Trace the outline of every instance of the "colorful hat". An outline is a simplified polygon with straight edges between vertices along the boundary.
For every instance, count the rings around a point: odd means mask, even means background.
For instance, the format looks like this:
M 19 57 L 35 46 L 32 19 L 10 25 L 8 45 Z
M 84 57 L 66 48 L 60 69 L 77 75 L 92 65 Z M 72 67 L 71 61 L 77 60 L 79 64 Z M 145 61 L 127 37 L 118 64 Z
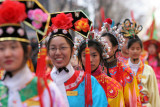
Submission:
M 112 22 L 113 21 L 109 18 L 105 19 L 103 26 L 101 28 L 100 35 L 102 35 L 104 33 L 109 33 L 113 35 L 117 40 L 118 42 L 118 48 L 120 49 L 125 40 L 124 39 L 122 33 L 121 35 L 120 30 L 120 29 L 116 27 L 118 26 L 115 26 L 111 28 Z M 102 39 L 101 41 L 103 41 Z
M 121 33 L 122 33 L 124 37 L 131 37 L 131 38 L 138 34 L 143 28 L 142 25 L 137 25 L 135 21 L 131 22 L 130 19 L 125 19 L 123 23 L 121 25 Z
M 101 38 L 101 34 L 99 32 L 97 33 L 92 29 L 89 34 L 88 37 L 89 38 L 79 37 L 75 37 L 74 43 L 74 47 L 75 51 L 74 50 L 74 55 L 77 56 L 78 52 L 78 48 L 82 42 L 83 41 L 86 39 L 90 40 L 94 40 L 101 43 L 103 51 L 103 57 L 109 58 L 107 57 L 109 57 L 108 54 L 109 50 L 110 52 L 110 48 L 107 42 L 106 44 L 103 40 L 102 42 L 100 36 Z
M 51 26 L 48 29 L 48 31 L 46 35 L 45 36 L 38 34 L 39 41 L 41 41 L 47 36 L 53 35 L 56 36 L 64 36 L 70 39 L 71 40 L 72 40 L 72 36 L 70 35 L 69 30 L 70 29 L 78 33 L 84 37 L 87 38 L 88 34 L 89 34 L 90 28 L 92 23 L 83 11 L 79 10 L 78 11 L 64 12 L 58 12 L 50 14 L 51 19 L 49 25 Z
M 0 41 L 10 40 L 14 40 L 18 41 L 25 42 L 29 43 L 29 41 L 25 32 L 23 28 L 21 27 L 20 22 L 22 22 L 27 16 L 25 9 L 26 11 L 26 9 L 24 4 L 17 1 L 13 1 L 7 0 L 3 2 L 0 5 Z
M 156 40 L 152 39 L 148 40 L 144 42 L 143 41 L 144 50 L 148 51 L 148 46 L 151 44 L 155 44 L 157 47 L 157 51 L 159 54 L 160 50 L 160 42 Z
M 27 17 L 26 18 L 24 21 L 25 24 L 31 28 L 37 31 L 39 34 L 44 35 L 46 34 L 49 23 L 50 17 L 48 11 L 37 1 L 39 0 L 15 0 L 13 1 L 18 1 L 24 4 L 26 8 Z M 0 1 L 0 3 L 3 3 L 1 2 L 4 0 Z M 21 10 L 21 8 L 18 9 Z

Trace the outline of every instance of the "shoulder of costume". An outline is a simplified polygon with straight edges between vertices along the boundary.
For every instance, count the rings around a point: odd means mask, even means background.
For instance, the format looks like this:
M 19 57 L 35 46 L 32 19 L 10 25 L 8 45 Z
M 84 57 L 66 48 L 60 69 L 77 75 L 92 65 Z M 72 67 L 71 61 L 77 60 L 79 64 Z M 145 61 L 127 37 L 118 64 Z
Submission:
M 84 71 L 75 71 L 75 72 L 71 78 L 64 83 L 65 85 L 66 90 L 68 91 L 76 89 L 79 85 L 84 79 L 84 74 L 85 76 Z

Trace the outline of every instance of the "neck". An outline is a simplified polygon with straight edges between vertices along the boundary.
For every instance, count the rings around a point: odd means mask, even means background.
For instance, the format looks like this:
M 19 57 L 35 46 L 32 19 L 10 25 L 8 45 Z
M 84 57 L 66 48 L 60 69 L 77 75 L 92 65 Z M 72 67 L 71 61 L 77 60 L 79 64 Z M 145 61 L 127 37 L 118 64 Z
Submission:
M 23 69 L 24 68 L 26 64 L 22 64 L 22 66 L 16 70 L 12 71 L 8 71 L 11 72 L 13 76 L 17 74 L 17 73 L 21 71 L 21 69 Z
M 108 61 L 106 62 L 109 62 L 115 59 L 114 55 L 112 56 L 106 60 Z
M 131 62 L 134 64 L 138 64 L 140 60 L 139 58 L 135 59 L 131 59 Z
M 129 54 L 127 53 L 125 53 L 121 51 L 122 55 L 122 57 L 128 58 L 129 56 Z

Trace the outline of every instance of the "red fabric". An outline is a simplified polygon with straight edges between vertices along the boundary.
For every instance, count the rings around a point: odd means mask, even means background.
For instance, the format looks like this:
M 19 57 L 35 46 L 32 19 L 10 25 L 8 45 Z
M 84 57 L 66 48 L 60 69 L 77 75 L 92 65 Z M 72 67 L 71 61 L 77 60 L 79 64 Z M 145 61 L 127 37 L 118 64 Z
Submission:
M 102 6 L 100 10 L 101 16 L 102 23 L 105 19 L 105 12 L 103 7 Z
M 93 73 L 92 74 L 97 80 L 103 88 L 106 94 L 107 98 L 109 97 L 110 98 L 116 98 L 118 94 L 118 91 L 122 89 L 121 85 L 115 80 L 116 79 L 111 78 L 104 73 L 103 72 L 101 68 L 101 66 L 99 66 L 97 70 Z
M 67 88 L 66 91 L 70 91 L 76 89 L 83 80 L 84 78 L 84 74 L 81 79 L 81 81 L 80 79 L 77 83 L 76 81 L 78 77 L 79 79 L 80 73 L 81 72 L 85 72 L 83 71 L 75 71 L 75 72 L 72 77 L 68 80 L 66 81 L 68 82 L 63 83 L 66 85 L 64 86 L 69 86 L 71 84 L 76 82 L 76 86 L 72 87 L 71 86 L 68 90 Z
M 133 10 L 131 10 L 131 17 L 133 21 L 135 21 L 134 16 Z
M 86 47 L 85 52 L 86 57 L 84 58 L 86 58 L 85 73 L 86 73 L 85 76 L 85 107 L 87 107 L 92 106 L 93 102 L 92 98 L 92 94 L 91 79 L 91 71 L 90 56 L 90 51 L 88 47 Z
M 25 11 L 26 9 L 24 4 L 17 1 L 13 1 L 7 0 L 3 2 L 2 3 L 0 6 L 0 24 L 9 23 L 18 23 L 22 22 L 26 17 L 27 19 L 27 15 Z

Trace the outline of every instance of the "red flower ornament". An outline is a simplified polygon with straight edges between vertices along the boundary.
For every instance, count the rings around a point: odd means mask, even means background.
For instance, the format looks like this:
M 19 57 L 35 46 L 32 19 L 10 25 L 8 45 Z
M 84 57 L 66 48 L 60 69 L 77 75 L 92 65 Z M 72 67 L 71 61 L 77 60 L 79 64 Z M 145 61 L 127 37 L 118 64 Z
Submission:
M 52 29 L 66 29 L 66 30 L 71 28 L 73 26 L 72 21 L 73 21 L 72 14 L 71 13 L 67 14 L 61 13 L 59 14 L 55 17 L 51 19 L 53 27 Z
M 74 25 L 76 30 L 79 31 L 88 32 L 90 28 L 88 22 L 89 22 L 87 18 L 81 18 L 81 19 L 75 22 Z
M 25 11 L 25 6 L 24 4 L 17 1 L 13 1 L 7 0 L 3 2 L 0 6 L 0 24 L 9 23 L 18 23 L 22 22 L 26 17 L 27 19 L 27 15 Z

